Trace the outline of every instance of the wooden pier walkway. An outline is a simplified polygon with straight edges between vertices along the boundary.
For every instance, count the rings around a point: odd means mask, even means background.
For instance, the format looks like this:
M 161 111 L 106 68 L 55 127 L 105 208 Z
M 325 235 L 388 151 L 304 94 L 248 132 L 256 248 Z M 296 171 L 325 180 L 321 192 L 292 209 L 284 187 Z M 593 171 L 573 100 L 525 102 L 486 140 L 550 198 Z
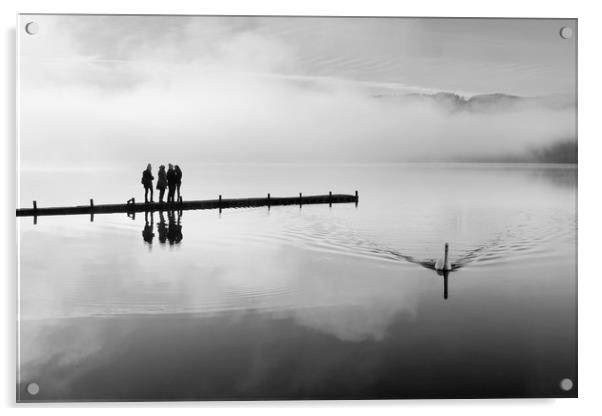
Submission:
M 358 204 L 359 198 L 357 190 L 354 195 L 340 194 L 317 195 L 303 196 L 300 192 L 299 196 L 291 197 L 273 197 L 268 193 L 267 197 L 255 198 L 224 199 L 220 194 L 218 199 L 206 200 L 184 200 L 168 203 L 135 203 L 134 197 L 124 204 L 95 204 L 92 198 L 90 204 L 86 205 L 61 207 L 37 207 L 37 201 L 33 201 L 33 208 L 16 208 L 16 217 L 30 216 L 34 217 L 43 216 L 70 215 L 91 215 L 91 220 L 94 214 L 124 213 L 131 214 L 138 212 L 171 211 L 217 209 L 238 208 L 269 206 L 323 204 L 352 203 Z

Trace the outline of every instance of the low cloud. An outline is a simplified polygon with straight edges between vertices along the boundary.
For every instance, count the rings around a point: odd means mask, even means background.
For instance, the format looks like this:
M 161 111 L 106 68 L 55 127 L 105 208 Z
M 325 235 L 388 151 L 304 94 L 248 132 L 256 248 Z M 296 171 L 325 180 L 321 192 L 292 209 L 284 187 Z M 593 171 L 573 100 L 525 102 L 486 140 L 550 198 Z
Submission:
M 314 75 L 303 72 L 296 47 L 242 22 L 234 28 L 212 20 L 201 29 L 193 23 L 173 25 L 173 30 L 160 33 L 155 44 L 144 38 L 151 26 L 141 33 L 121 24 L 122 44 L 115 39 L 93 38 L 84 46 L 63 30 L 48 28 L 55 35 L 57 56 L 31 57 L 27 44 L 22 60 L 21 118 L 21 160 L 23 167 L 45 165 L 105 165 L 155 160 L 159 154 L 165 159 L 200 162 L 253 163 L 276 162 L 318 163 L 327 162 L 383 162 L 468 160 L 522 154 L 575 136 L 575 106 L 551 106 L 543 100 L 510 108 L 490 108 L 486 111 L 453 111 L 436 99 L 416 100 L 414 94 L 433 93 L 431 88 L 392 82 L 374 82 Z M 77 34 L 85 29 L 78 25 L 72 32 Z M 397 99 L 381 99 L 393 93 Z M 175 48 L 181 38 L 184 43 Z

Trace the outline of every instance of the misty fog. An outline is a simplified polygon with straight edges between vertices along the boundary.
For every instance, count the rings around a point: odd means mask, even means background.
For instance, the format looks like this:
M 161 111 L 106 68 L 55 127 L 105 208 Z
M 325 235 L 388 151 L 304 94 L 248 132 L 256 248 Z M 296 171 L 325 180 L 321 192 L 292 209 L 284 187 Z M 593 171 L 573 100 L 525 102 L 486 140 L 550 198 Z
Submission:
M 415 45 L 405 51 L 385 29 L 401 27 L 407 36 L 423 36 L 422 44 L 436 41 L 424 26 L 418 33 L 415 21 L 385 20 L 380 28 L 378 19 L 355 20 L 357 31 L 349 34 L 349 22 L 333 24 L 329 33 L 328 21 L 317 21 L 327 46 L 316 44 L 312 54 L 312 24 L 291 34 L 279 19 L 155 18 L 148 22 L 129 17 L 108 21 L 101 18 L 40 16 L 40 35 L 22 38 L 20 63 L 21 161 L 23 168 L 60 165 L 97 166 L 162 159 L 184 162 L 235 163 L 292 162 L 297 163 L 364 163 L 422 161 L 513 160 L 567 140 L 574 142 L 576 117 L 575 94 L 563 63 L 556 68 L 547 56 L 539 57 L 549 71 L 549 95 L 522 87 L 539 74 L 521 53 L 515 64 L 490 58 L 486 65 L 469 61 L 465 46 L 463 59 L 451 59 L 442 51 L 420 56 Z M 446 89 L 443 81 L 428 86 L 412 80 L 412 73 L 404 74 L 404 67 L 415 68 L 418 62 L 437 79 L 466 80 L 464 89 Z M 498 92 L 467 108 L 442 97 L 468 97 Z M 95 29 L 110 22 L 114 27 L 111 36 Z M 502 72 L 516 74 L 500 84 Z M 394 42 L 394 48 L 373 47 Z M 490 88 L 475 91 L 475 87 L 491 84 Z M 559 90 L 553 88 L 565 83 L 569 87 Z M 397 49 L 400 57 L 390 56 Z

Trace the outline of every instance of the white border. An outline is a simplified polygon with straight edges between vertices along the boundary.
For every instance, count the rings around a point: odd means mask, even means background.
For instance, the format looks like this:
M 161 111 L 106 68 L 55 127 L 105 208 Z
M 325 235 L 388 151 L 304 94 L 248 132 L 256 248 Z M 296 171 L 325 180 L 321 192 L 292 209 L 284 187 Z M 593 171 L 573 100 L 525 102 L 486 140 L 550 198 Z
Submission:
M 16 128 L 16 169 L 15 173 L 16 177 L 16 205 L 20 199 L 20 160 L 21 126 L 19 122 L 21 117 L 20 114 L 21 107 L 20 102 L 20 60 L 16 56 L 15 69 L 16 80 L 15 85 L 15 92 L 16 118 L 15 122 Z M 17 323 L 21 316 L 21 284 L 21 264 L 20 260 L 21 256 L 21 221 L 16 222 L 17 280 L 17 297 L 16 301 L 17 317 Z M 16 384 L 19 385 L 21 378 L 20 352 L 21 340 L 20 326 L 16 324 L 16 335 L 17 339 L 16 348 L 16 362 L 17 366 L 16 377 Z M 21 18 L 17 16 L 15 25 L 16 29 L 16 51 L 20 51 L 20 45 L 22 33 L 19 29 L 21 24 Z M 17 390 L 17 397 L 21 396 Z
M 6 407 L 15 407 L 16 260 L 16 229 L 14 217 L 16 187 L 15 140 L 15 13 L 97 13 L 186 14 L 348 15 L 407 16 L 538 17 L 579 18 L 579 147 L 579 399 L 545 400 L 471 400 L 348 402 L 263 402 L 219 403 L 48 405 L 44 412 L 61 415 L 71 408 L 85 406 L 87 412 L 105 413 L 109 406 L 112 412 L 130 412 L 136 407 L 142 407 L 141 412 L 163 414 L 166 407 L 191 410 L 196 414 L 203 412 L 243 411 L 250 414 L 319 412 L 341 414 L 363 414 L 373 411 L 397 414 L 401 411 L 424 414 L 467 415 L 522 413 L 528 412 L 534 415 L 594 414 L 601 411 L 598 388 L 602 374 L 601 360 L 602 348 L 599 319 L 602 315 L 598 298 L 602 290 L 602 273 L 599 269 L 598 248 L 601 228 L 600 209 L 602 137 L 599 126 L 602 94 L 600 79 L 602 72 L 600 64 L 600 31 L 602 15 L 597 13 L 596 2 L 575 0 L 538 2 L 523 0 L 509 0 L 494 2 L 455 0 L 397 2 L 381 0 L 348 0 L 344 1 L 310 0 L 281 1 L 275 0 L 222 0 L 218 1 L 150 0 L 143 1 L 111 0 L 84 2 L 73 0 L 3 0 L 0 4 L 4 53 L 2 65 L 3 97 L 0 124 L 4 129 L 3 151 L 4 161 L 4 203 L 2 207 L 5 222 L 2 257 L 5 272 L 2 280 L 3 309 L 2 354 L 1 403 Z M 19 406 L 30 412 L 40 406 Z

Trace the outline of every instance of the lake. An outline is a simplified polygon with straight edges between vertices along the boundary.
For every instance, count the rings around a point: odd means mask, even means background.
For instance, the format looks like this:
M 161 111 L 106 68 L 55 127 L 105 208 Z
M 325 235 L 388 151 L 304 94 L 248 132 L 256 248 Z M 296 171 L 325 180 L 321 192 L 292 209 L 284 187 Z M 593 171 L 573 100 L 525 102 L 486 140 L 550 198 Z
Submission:
M 483 397 L 575 397 L 577 393 L 577 168 L 573 165 L 468 164 L 318 165 L 196 165 L 183 163 L 183 199 L 196 199 L 277 196 L 359 192 L 359 204 L 293 206 L 193 211 L 134 216 L 119 214 L 88 216 L 39 217 L 35 226 L 31 217 L 18 219 L 20 268 L 18 399 L 22 401 L 145 400 L 454 398 Z M 21 171 L 19 207 L 29 207 L 35 198 L 39 207 L 87 204 L 90 197 L 98 204 L 124 202 L 131 197 L 144 200 L 139 178 L 146 162 L 137 167 Z M 414 262 L 442 257 L 445 242 L 450 244 L 450 260 L 464 266 L 444 277 Z M 32 382 L 40 384 L 40 394 L 31 397 L 25 387 Z M 564 392 L 559 386 L 563 378 L 573 379 L 574 389 Z

